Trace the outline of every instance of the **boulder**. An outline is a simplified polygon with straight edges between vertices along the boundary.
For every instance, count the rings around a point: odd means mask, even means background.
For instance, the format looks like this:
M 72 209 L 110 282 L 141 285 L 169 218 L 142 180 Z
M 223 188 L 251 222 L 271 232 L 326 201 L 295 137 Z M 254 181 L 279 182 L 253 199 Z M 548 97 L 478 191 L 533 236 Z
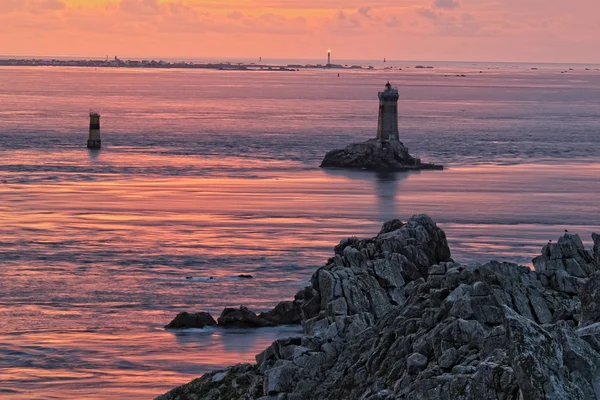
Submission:
M 412 157 L 409 153 L 407 148 L 400 141 L 381 142 L 375 139 L 373 139 L 359 143 L 351 144 L 343 149 L 330 150 L 325 156 L 320 166 L 323 168 L 332 168 L 330 167 L 353 169 L 362 169 L 380 171 L 399 171 L 412 170 L 435 169 L 443 169 L 443 166 L 431 164 L 421 163 L 420 159 Z
M 422 370 L 426 369 L 428 362 L 428 358 L 420 353 L 413 353 L 408 357 L 406 362 L 407 366 L 407 370 L 409 374 L 414 375 L 418 374 Z
M 301 302 L 297 301 L 282 301 L 273 310 L 259 315 L 259 319 L 261 319 L 276 325 L 299 325 L 302 319 L 301 308 Z
M 198 328 L 202 328 L 206 326 L 213 326 L 217 324 L 213 317 L 209 313 L 205 312 L 192 313 L 184 312 L 180 312 L 167 326 L 166 324 L 165 329 L 179 329 Z
M 225 327 L 242 328 L 265 327 L 272 326 L 276 326 L 275 324 L 264 319 L 258 316 L 253 312 L 243 305 L 239 309 L 231 308 L 225 308 L 221 314 L 217 321 L 219 326 Z

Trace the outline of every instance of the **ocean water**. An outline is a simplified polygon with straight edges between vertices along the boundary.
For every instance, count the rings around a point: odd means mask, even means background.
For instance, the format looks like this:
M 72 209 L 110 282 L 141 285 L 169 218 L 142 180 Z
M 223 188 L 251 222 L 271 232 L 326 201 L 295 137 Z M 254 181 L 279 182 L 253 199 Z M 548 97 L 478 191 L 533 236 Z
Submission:
M 475 263 L 497 258 L 527 265 L 549 239 L 555 240 L 566 229 L 580 234 L 589 246 L 591 231 L 600 230 L 598 195 L 600 191 L 600 72 L 578 66 L 564 74 L 565 66 L 477 65 L 438 65 L 433 69 L 341 71 L 260 72 L 57 68 L 0 68 L 0 397 L 15 399 L 149 399 L 212 369 L 250 360 L 274 339 L 299 333 L 298 327 L 239 330 L 208 329 L 177 332 L 162 329 L 180 311 L 209 311 L 217 317 L 224 306 L 246 305 L 257 311 L 265 311 L 307 284 L 313 271 L 325 262 L 340 238 L 375 236 L 384 220 L 428 212 L 447 233 L 455 261 Z M 317 167 L 326 151 L 375 136 L 378 93 L 388 79 L 399 88 L 401 140 L 422 160 L 445 164 L 446 171 L 382 174 L 360 171 L 322 170 Z M 89 108 L 101 113 L 103 150 L 92 153 L 85 148 Z M 235 278 L 241 273 L 254 275 L 250 280 Z

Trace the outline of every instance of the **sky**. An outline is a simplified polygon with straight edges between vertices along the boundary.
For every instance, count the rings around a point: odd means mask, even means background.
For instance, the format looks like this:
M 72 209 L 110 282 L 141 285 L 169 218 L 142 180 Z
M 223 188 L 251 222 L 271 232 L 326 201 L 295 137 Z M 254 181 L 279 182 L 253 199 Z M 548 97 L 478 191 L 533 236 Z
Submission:
M 328 48 L 332 50 L 332 59 L 379 60 L 385 58 L 391 60 L 600 63 L 600 0 L 271 0 L 0 0 L 0 54 L 19 56 L 50 56 L 144 58 L 264 58 L 324 59 Z

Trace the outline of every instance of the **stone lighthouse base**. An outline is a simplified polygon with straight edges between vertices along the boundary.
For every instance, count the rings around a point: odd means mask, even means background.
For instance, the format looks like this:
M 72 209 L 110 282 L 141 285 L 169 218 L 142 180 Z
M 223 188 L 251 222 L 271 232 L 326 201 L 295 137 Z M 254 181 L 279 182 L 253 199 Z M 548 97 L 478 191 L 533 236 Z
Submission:
M 440 165 L 422 163 L 420 159 L 412 157 L 408 152 L 408 150 L 400 141 L 385 142 L 381 142 L 376 139 L 372 139 L 365 142 L 352 144 L 343 149 L 330 150 L 325 156 L 320 166 L 323 168 L 336 168 L 359 169 L 379 171 L 395 171 L 418 170 L 442 170 L 444 166 Z

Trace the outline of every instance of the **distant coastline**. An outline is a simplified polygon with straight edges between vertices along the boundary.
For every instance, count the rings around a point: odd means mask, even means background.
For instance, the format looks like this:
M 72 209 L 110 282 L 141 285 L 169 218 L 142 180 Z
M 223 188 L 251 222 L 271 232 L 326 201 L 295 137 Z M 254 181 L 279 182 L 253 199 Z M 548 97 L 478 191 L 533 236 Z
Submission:
M 335 69 L 370 70 L 375 68 L 372 66 L 329 64 L 297 64 L 275 65 L 260 63 L 232 63 L 228 62 L 210 63 L 199 63 L 180 61 L 172 62 L 160 60 L 122 60 L 115 57 L 114 59 L 98 60 L 99 59 L 81 60 L 37 59 L 0 59 L 0 66 L 21 66 L 25 67 L 40 66 L 69 67 L 117 68 L 151 68 L 174 69 L 202 69 L 225 70 L 273 71 L 296 71 L 302 69 Z

